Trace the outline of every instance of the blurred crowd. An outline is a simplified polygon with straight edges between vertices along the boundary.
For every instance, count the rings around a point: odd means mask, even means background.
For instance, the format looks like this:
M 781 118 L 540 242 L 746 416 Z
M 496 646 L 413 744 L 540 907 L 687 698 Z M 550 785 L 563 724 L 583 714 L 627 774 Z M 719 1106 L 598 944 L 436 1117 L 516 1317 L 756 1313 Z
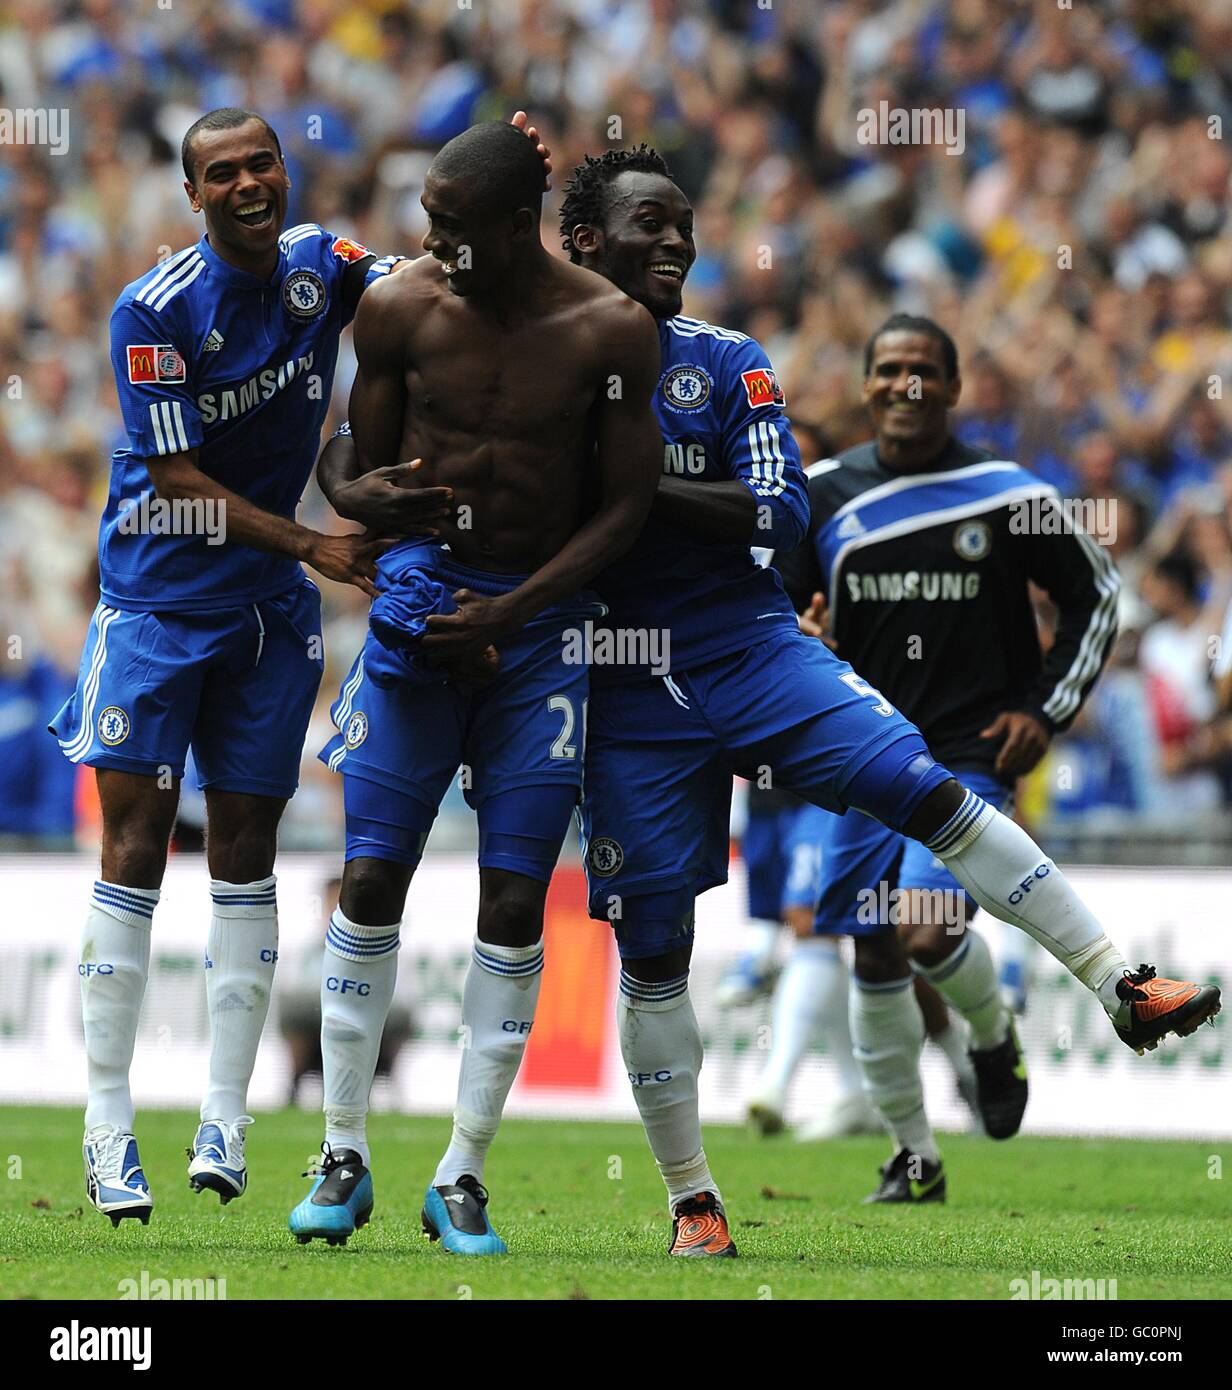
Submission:
M 756 335 L 774 359 L 806 460 L 869 437 L 859 400 L 862 344 L 892 309 L 930 313 L 957 339 L 965 382 L 956 433 L 1036 471 L 1070 497 L 1104 500 L 1116 523 L 1108 538 L 1125 579 L 1121 640 L 1087 711 L 1034 777 L 1029 802 L 1036 817 L 1197 826 L 1229 805 L 1231 740 L 1211 681 L 1232 588 L 1232 220 L 1232 0 L 1086 0 L 1072 8 L 1028 0 L 421 0 L 14 0 L 0 4 L 0 108 L 68 108 L 69 151 L 0 143 L 0 588 L 10 657 L 0 667 L 0 766 L 57 785 L 55 808 L 0 827 L 62 836 L 90 823 L 89 789 L 66 790 L 53 740 L 36 731 L 70 686 L 94 594 L 93 552 L 111 451 L 122 435 L 107 351 L 107 316 L 120 287 L 201 234 L 183 195 L 178 141 L 196 115 L 220 104 L 257 108 L 279 132 L 293 182 L 291 221 L 316 221 L 380 251 L 416 252 L 425 229 L 417 195 L 434 150 L 471 123 L 528 108 L 552 147 L 558 177 L 545 205 L 544 239 L 554 246 L 563 174 L 586 153 L 646 140 L 658 148 L 696 207 L 699 257 L 686 290 L 686 312 Z M 338 844 L 338 793 L 312 756 L 328 729 L 327 703 L 361 638 L 365 613 L 357 590 L 328 589 L 326 641 L 331 660 L 287 837 Z M 863 143 L 860 111 L 961 111 L 961 153 L 936 144 Z M 342 418 L 354 365 L 344 349 L 333 410 Z M 310 490 L 304 519 L 328 529 L 329 511 Z

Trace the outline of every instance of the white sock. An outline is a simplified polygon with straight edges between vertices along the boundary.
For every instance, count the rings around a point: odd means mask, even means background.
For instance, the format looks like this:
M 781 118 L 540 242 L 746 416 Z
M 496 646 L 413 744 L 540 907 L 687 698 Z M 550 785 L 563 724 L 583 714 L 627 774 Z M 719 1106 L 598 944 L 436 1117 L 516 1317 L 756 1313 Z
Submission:
M 433 1186 L 454 1185 L 466 1173 L 482 1183 L 487 1152 L 499 1125 L 508 1093 L 516 1076 L 533 1023 L 540 988 L 544 958 L 542 941 L 527 947 L 505 947 L 483 942 L 476 936 L 462 999 L 462 1059 L 451 1140 L 433 1179 Z
M 965 1019 L 970 1027 L 973 1047 L 980 1051 L 996 1046 L 1005 1040 L 1009 1026 L 1009 1015 L 1001 1001 L 995 966 L 987 944 L 979 933 L 967 928 L 955 951 L 937 966 L 926 968 L 914 963 L 913 968 L 937 990 L 955 1011 Z
M 667 1189 L 669 1214 L 684 1199 L 708 1191 L 722 1198 L 710 1172 L 702 1144 L 698 1103 L 698 1079 L 703 1057 L 701 1033 L 688 996 L 688 972 L 672 980 L 655 984 L 638 981 L 622 968 L 617 1005 L 617 1019 L 622 1055 L 649 1145 Z
M 966 1024 L 950 1015 L 949 1024 L 940 1032 L 929 1036 L 928 1041 L 936 1045 L 946 1056 L 956 1076 L 963 1080 L 974 1079 L 974 1070 L 968 1055 L 968 1049 L 971 1044 L 971 1036 Z
M 905 1149 L 934 1163 L 939 1153 L 925 1111 L 919 1061 L 925 1034 L 924 1017 L 917 1001 L 911 979 L 875 984 L 852 977 L 850 996 L 850 1024 L 856 1060 L 862 1071 L 866 1095 L 891 1131 L 898 1149 Z
M 959 811 L 925 844 L 941 859 L 966 890 L 988 913 L 1027 932 L 1100 999 L 1107 1013 L 1114 1016 L 1122 1005 L 1114 990 L 1127 964 L 1056 866 L 1021 828 L 968 790 Z
M 822 1031 L 838 1065 L 845 1093 L 860 1093 L 862 1079 L 853 1059 L 847 1013 L 848 977 L 837 943 L 823 936 L 796 940 L 775 989 L 771 1030 L 771 1051 L 758 1086 L 759 1094 L 783 1109 L 789 1084 L 817 1032 Z
M 130 1133 L 135 1119 L 128 1080 L 142 1002 L 148 977 L 152 915 L 161 893 L 157 890 L 131 888 L 96 880 L 83 934 L 79 968 L 83 1023 L 88 1064 L 88 1096 L 85 1117 L 86 1132 L 100 1125 L 111 1125 Z
M 747 928 L 748 954 L 760 962 L 768 962 L 775 953 L 782 930 L 781 924 L 777 921 L 767 919 L 755 918 L 750 920 Z
M 841 1095 L 843 1099 L 863 1094 L 863 1077 L 854 1055 L 849 1015 L 850 973 L 843 958 L 839 941 L 833 938 L 821 938 L 832 950 L 835 967 L 828 980 L 820 1028 L 822 1036 L 839 1072 Z
M 355 924 L 338 907 L 330 917 L 322 966 L 322 1022 L 321 1043 L 324 1079 L 325 1141 L 334 1152 L 349 1148 L 357 1152 L 366 1166 L 371 1162 L 366 1133 L 368 1102 L 384 1028 L 395 988 L 401 923 L 372 926 Z
M 229 1123 L 246 1113 L 247 1095 L 261 1034 L 268 1012 L 277 957 L 278 931 L 275 876 L 248 884 L 236 884 L 210 879 L 213 910 L 207 948 L 206 992 L 211 1034 L 209 1085 L 200 1110 L 201 1120 L 214 1119 Z

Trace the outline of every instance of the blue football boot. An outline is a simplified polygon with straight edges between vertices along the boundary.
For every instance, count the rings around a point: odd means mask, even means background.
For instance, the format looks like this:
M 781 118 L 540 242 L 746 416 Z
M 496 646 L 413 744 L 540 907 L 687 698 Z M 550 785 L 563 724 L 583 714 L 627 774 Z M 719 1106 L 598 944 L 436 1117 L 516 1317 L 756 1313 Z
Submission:
M 715 1002 L 720 1009 L 744 1007 L 772 993 L 781 970 L 772 954 L 749 952 L 738 957 L 725 972 L 715 990 Z
M 244 1115 L 229 1123 L 218 1120 L 207 1120 L 200 1124 L 192 1145 L 186 1152 L 191 1160 L 188 1171 L 190 1187 L 198 1193 L 208 1190 L 217 1192 L 223 1205 L 244 1194 L 248 1182 L 244 1148 L 246 1128 L 255 1122 L 252 1116 Z
M 507 1246 L 490 1224 L 486 1211 L 489 1198 L 486 1189 L 472 1176 L 468 1174 L 460 1177 L 457 1184 L 429 1187 L 421 1214 L 423 1230 L 433 1242 L 440 1240 L 443 1249 L 450 1253 L 475 1256 L 507 1254 Z
M 351 1149 L 332 1151 L 328 1144 L 323 1144 L 321 1164 L 302 1175 L 316 1177 L 316 1181 L 308 1194 L 291 1213 L 288 1224 L 291 1232 L 302 1245 L 317 1237 L 325 1239 L 330 1246 L 345 1245 L 350 1235 L 368 1223 L 373 1209 L 374 1197 L 371 1174 L 358 1153 Z
M 132 1133 L 110 1126 L 97 1126 L 84 1135 L 83 1150 L 87 1196 L 96 1209 L 110 1217 L 114 1228 L 125 1218 L 135 1218 L 148 1225 L 153 1206 L 148 1181 L 143 1172 L 135 1138 Z
M 1012 1014 L 1020 1016 L 1025 1013 L 1028 1000 L 1026 970 L 1022 960 L 1010 957 L 1002 962 L 999 974 L 999 984 L 1002 1003 Z

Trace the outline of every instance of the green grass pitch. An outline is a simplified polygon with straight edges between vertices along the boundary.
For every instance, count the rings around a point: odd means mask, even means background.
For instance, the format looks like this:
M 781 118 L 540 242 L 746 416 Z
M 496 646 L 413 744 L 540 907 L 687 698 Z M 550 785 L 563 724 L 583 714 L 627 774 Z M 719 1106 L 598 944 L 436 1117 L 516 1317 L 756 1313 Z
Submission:
M 196 1125 L 188 1113 L 147 1112 L 138 1119 L 143 1159 L 157 1205 L 149 1228 L 127 1220 L 116 1229 L 84 1203 L 76 1110 L 0 1109 L 0 1297 L 118 1299 L 123 1280 L 225 1279 L 226 1298 L 613 1299 L 1009 1299 L 1014 1278 L 1116 1279 L 1118 1298 L 1226 1299 L 1232 1296 L 1228 1182 L 1218 1176 L 1223 1160 L 1219 1144 L 1020 1138 L 1006 1143 L 942 1136 L 951 1199 L 943 1206 L 872 1208 L 860 1205 L 888 1148 L 879 1137 L 803 1145 L 787 1137 L 763 1142 L 732 1126 L 707 1129 L 707 1151 L 722 1190 L 742 1258 L 731 1261 L 672 1261 L 664 1254 L 668 1232 L 662 1188 L 638 1126 L 626 1124 L 512 1121 L 504 1126 L 487 1164 L 494 1224 L 511 1246 L 506 1258 L 464 1259 L 445 1255 L 421 1235 L 418 1215 L 423 1191 L 448 1133 L 448 1119 L 375 1116 L 370 1131 L 377 1159 L 375 1218 L 344 1248 L 297 1245 L 286 1231 L 287 1213 L 309 1187 L 301 1176 L 321 1134 L 315 1116 L 292 1110 L 261 1116 L 248 1137 L 252 1183 L 246 1196 L 223 1209 L 213 1195 L 189 1192 L 184 1151 Z

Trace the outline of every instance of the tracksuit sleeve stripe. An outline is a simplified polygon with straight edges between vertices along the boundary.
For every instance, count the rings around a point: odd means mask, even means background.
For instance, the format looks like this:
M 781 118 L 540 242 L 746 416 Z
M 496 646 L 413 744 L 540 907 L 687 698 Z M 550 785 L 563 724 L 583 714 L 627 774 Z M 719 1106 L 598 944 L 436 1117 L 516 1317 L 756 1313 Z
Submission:
M 1120 582 L 1109 558 L 1085 532 L 1075 528 L 1073 535 L 1093 571 L 1095 585 L 1100 596 L 1094 608 L 1075 657 L 1069 668 L 1060 678 L 1042 708 L 1047 717 L 1055 723 L 1063 723 L 1077 711 L 1084 695 L 1100 671 L 1117 627 L 1117 604 Z

